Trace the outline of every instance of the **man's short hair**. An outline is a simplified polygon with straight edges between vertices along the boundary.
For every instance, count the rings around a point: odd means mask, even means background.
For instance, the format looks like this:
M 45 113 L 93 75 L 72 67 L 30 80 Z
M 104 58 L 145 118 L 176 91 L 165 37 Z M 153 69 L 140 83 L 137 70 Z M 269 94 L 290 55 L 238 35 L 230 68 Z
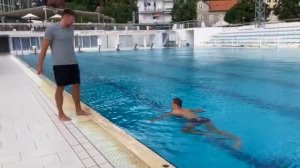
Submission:
M 174 98 L 173 101 L 173 103 L 180 107 L 182 107 L 182 100 L 179 98 Z
M 75 17 L 76 17 L 76 14 L 73 10 L 69 9 L 64 9 L 63 14 L 62 12 L 62 16 L 67 15 L 71 15 Z

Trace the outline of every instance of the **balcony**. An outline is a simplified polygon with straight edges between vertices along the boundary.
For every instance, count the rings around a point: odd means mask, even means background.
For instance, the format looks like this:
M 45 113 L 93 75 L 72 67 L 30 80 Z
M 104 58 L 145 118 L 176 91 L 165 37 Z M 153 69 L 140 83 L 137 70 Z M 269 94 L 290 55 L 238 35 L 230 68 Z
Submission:
M 159 8 L 154 9 L 156 8 L 145 8 L 140 10 L 139 11 L 140 14 L 145 14 L 150 13 L 148 14 L 157 13 L 162 13 L 163 11 L 163 9 Z
M 165 8 L 164 11 L 164 13 L 171 13 L 172 9 L 173 8 Z

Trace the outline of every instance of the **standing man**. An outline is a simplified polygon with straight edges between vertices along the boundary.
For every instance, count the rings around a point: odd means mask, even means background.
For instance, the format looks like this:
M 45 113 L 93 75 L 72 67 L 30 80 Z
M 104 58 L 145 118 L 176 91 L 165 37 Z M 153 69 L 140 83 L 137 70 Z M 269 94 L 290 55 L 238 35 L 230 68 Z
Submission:
M 63 97 L 64 87 L 68 85 L 72 85 L 72 95 L 75 105 L 77 115 L 85 115 L 89 114 L 82 110 L 80 102 L 80 73 L 79 68 L 74 49 L 74 31 L 72 26 L 74 22 L 75 18 L 75 12 L 69 9 L 65 9 L 63 12 L 61 22 L 49 25 L 46 29 L 42 46 L 39 58 L 37 70 L 39 75 L 43 73 L 43 64 L 46 54 L 48 48 L 50 45 L 52 58 L 54 75 L 57 86 L 55 96 L 56 103 L 59 114 L 59 119 L 63 121 L 70 121 L 71 119 L 64 113 L 63 108 Z

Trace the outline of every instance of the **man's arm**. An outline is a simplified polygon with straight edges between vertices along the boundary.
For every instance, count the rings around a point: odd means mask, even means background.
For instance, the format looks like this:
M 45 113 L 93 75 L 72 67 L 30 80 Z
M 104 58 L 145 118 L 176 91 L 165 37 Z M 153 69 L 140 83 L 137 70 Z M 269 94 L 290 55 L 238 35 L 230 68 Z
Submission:
M 190 111 L 194 113 L 201 112 L 205 112 L 205 110 L 203 109 L 189 109 Z
M 50 44 L 50 40 L 49 39 L 45 39 L 45 37 L 42 43 L 41 51 L 39 55 L 38 65 L 37 70 L 38 74 L 42 74 L 43 72 L 43 65 L 46 54 L 47 51 Z
M 167 112 L 169 113 L 166 113 L 160 116 L 149 120 L 151 122 L 152 122 L 163 119 L 172 115 L 172 112 Z

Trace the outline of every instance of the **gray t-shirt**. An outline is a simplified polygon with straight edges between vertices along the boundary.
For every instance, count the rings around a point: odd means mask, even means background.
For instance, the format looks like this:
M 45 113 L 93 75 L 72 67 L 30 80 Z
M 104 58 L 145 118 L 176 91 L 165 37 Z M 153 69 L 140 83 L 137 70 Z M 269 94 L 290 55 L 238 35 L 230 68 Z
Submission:
M 66 28 L 62 27 L 59 23 L 54 23 L 56 24 L 51 24 L 47 26 L 44 37 L 45 39 L 49 39 L 50 41 L 51 54 L 52 56 L 53 65 L 66 65 L 77 64 L 77 61 L 74 49 L 74 32 L 73 27 Z

